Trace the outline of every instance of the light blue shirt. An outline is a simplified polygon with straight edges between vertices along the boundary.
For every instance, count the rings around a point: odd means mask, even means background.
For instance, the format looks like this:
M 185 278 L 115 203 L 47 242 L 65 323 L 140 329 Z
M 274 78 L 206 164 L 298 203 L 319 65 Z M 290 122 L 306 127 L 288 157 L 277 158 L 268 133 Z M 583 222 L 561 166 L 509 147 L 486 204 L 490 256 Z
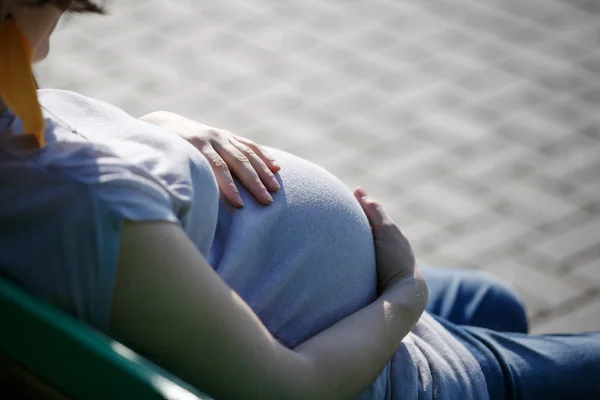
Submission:
M 376 271 L 372 236 L 365 216 L 352 194 L 337 178 L 314 164 L 276 149 L 269 149 L 282 167 L 278 177 L 282 187 L 269 207 L 261 206 L 241 187 L 245 207 L 237 210 L 220 198 L 215 180 L 208 163 L 195 148 L 174 134 L 136 119 L 108 104 L 66 91 L 41 90 L 38 97 L 47 111 L 46 148 L 23 156 L 0 141 L 0 270 L 33 292 L 101 330 L 107 331 L 110 306 L 117 265 L 119 234 L 123 220 L 146 221 L 171 221 L 179 224 L 217 272 L 252 308 L 270 331 L 285 345 L 293 347 L 376 299 Z M 365 399 L 487 399 L 485 380 L 478 364 L 466 348 L 426 313 L 402 344 L 377 380 L 359 397 Z M 10 125 L 16 133 L 21 131 L 20 122 L 6 113 L 0 120 L 0 132 Z

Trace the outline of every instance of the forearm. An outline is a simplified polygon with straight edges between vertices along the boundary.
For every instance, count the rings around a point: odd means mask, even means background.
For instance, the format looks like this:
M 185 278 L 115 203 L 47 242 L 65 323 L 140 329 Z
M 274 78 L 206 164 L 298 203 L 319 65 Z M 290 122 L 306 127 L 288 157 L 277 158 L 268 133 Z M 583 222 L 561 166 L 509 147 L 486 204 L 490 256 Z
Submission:
M 373 381 L 418 316 L 402 303 L 402 299 L 411 299 L 414 294 L 413 286 L 393 288 L 372 304 L 345 319 L 294 349 L 289 349 L 278 343 L 248 306 L 212 269 L 183 231 L 174 223 L 124 223 L 121 234 L 118 271 L 112 300 L 110 326 L 112 335 L 132 345 L 143 354 L 151 356 L 152 360 L 215 398 L 310 399 L 353 398 Z
M 356 396 L 377 378 L 403 339 L 420 317 L 420 313 L 415 314 L 414 308 L 409 307 L 404 301 L 407 297 L 406 290 L 413 292 L 416 288 L 405 285 L 397 285 L 384 293 L 377 301 L 355 313 L 297 347 L 295 351 L 304 356 L 310 366 L 310 385 L 317 393 L 311 393 L 311 398 L 327 399 L 332 398 L 352 398 Z M 427 289 L 425 285 L 418 287 L 415 296 L 421 296 L 423 302 L 427 302 Z
M 188 382 L 219 399 L 255 398 L 270 399 L 349 399 L 356 396 L 373 382 L 402 340 L 418 319 L 427 301 L 427 288 L 422 279 L 404 279 L 390 284 L 379 299 L 293 349 L 286 348 L 273 337 L 250 307 L 220 278 L 180 227 L 171 223 L 146 223 L 128 222 L 123 225 L 120 237 L 118 272 L 115 282 L 111 307 L 110 331 L 113 336 L 131 344 L 139 351 Z

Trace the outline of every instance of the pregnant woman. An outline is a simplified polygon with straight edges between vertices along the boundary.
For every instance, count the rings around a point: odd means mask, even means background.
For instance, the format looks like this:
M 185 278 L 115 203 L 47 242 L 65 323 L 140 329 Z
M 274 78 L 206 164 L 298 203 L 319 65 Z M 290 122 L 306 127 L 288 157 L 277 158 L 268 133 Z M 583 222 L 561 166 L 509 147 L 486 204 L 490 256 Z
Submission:
M 315 165 L 277 149 L 266 150 L 246 140 L 163 111 L 137 119 L 111 105 L 70 92 L 54 90 L 36 91 L 30 64 L 47 56 L 49 37 L 64 11 L 101 12 L 97 6 L 85 0 L 0 0 L 0 239 L 0 272 L 39 296 L 127 344 L 215 398 L 332 399 L 523 399 L 600 398 L 600 333 L 528 336 L 524 310 L 511 290 L 488 276 L 464 271 L 423 269 L 428 286 L 417 268 L 408 242 L 382 208 L 360 189 L 351 194 L 337 178 Z M 230 168 L 240 180 L 231 180 Z

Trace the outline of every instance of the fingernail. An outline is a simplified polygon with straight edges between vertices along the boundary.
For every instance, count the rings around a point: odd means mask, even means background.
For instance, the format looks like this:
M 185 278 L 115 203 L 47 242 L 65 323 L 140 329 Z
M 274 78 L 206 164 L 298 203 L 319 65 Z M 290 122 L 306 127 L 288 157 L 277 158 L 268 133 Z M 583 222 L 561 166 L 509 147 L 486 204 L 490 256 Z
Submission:
M 239 194 L 236 194 L 235 197 L 236 200 L 240 206 L 244 206 L 244 202 L 242 198 Z
M 267 190 L 263 188 L 261 191 L 261 193 L 264 199 L 270 202 L 274 201 L 273 200 L 271 196 Z
M 277 180 L 274 176 L 270 176 L 269 179 L 270 184 L 278 189 L 280 189 L 280 186 Z
M 278 163 L 276 161 L 272 160 L 271 159 L 271 164 L 276 167 L 280 167 Z

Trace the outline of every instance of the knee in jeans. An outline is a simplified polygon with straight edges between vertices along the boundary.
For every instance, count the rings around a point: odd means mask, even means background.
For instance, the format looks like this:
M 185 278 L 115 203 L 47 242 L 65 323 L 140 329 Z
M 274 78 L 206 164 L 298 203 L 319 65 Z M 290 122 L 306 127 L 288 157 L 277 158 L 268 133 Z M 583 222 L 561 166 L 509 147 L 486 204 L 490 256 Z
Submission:
M 520 298 L 515 289 L 507 282 L 496 276 L 486 272 L 480 272 L 479 279 L 481 280 L 480 287 L 484 288 L 484 293 L 485 301 L 492 305 L 493 311 L 504 317 L 507 322 L 512 326 L 512 331 L 521 332 L 526 332 L 528 328 L 528 324 L 524 302 Z

